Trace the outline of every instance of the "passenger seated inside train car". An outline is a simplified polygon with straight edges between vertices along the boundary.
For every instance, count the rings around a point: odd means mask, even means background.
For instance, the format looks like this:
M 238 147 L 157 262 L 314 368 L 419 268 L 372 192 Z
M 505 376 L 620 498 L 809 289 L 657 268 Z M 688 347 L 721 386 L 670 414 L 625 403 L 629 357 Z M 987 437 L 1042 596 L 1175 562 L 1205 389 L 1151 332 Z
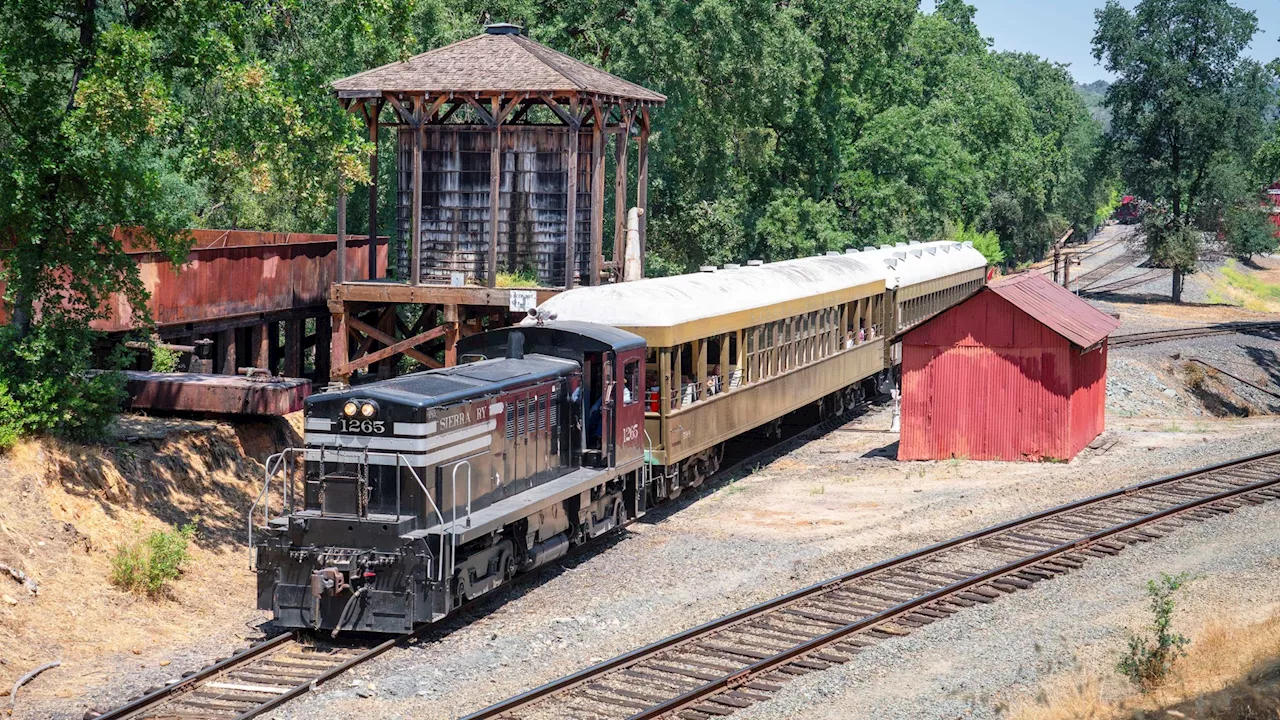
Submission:
M 719 363 L 708 367 L 707 388 L 707 397 L 715 395 L 721 392 L 723 385 Z

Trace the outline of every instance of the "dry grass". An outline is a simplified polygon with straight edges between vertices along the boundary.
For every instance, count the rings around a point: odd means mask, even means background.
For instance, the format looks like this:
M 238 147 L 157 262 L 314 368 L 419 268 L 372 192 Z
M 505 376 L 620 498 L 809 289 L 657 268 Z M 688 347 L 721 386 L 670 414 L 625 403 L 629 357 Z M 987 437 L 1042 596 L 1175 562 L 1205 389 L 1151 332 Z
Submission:
M 1077 677 L 1041 692 L 1034 700 L 1016 705 L 1010 715 L 1011 720 L 1125 720 L 1141 718 L 1195 718 L 1199 720 L 1258 720 L 1280 718 L 1280 613 L 1263 622 L 1254 625 L 1234 626 L 1218 623 L 1208 625 L 1198 634 L 1187 655 L 1177 663 L 1170 681 L 1146 695 L 1135 693 L 1126 686 L 1115 682 L 1116 677 Z M 1106 693 L 1103 686 L 1124 687 L 1126 692 Z
M 26 691 L 31 698 L 47 693 L 70 698 L 89 681 L 166 660 L 163 654 L 203 636 L 233 643 L 251 631 L 245 624 L 257 615 L 244 540 L 246 512 L 261 484 L 260 454 L 283 442 L 290 431 L 285 424 L 234 427 L 228 424 L 134 419 L 131 426 L 118 430 L 120 441 L 94 447 L 47 440 L 22 441 L 0 461 L 0 562 L 20 569 L 39 584 L 39 595 L 30 595 L 0 576 L 0 626 L 0 686 L 7 690 L 17 675 L 50 660 L 61 659 L 64 666 L 43 676 Z M 198 519 L 199 531 L 187 572 L 159 598 L 143 598 L 109 584 L 111 561 L 117 547 L 133 537 Z

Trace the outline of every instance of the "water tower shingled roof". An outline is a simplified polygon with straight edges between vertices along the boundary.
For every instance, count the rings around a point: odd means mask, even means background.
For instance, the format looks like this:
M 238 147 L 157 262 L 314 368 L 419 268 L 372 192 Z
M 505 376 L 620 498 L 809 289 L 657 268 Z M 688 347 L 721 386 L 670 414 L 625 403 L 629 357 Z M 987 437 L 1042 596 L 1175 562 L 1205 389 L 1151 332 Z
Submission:
M 371 69 L 333 82 L 333 90 L 343 96 L 376 96 L 387 93 L 465 94 L 548 93 L 556 96 L 579 95 L 596 95 L 654 105 L 664 104 L 665 96 L 582 62 L 521 35 L 515 25 L 496 24 L 488 27 L 486 33 L 414 56 L 406 60 Z

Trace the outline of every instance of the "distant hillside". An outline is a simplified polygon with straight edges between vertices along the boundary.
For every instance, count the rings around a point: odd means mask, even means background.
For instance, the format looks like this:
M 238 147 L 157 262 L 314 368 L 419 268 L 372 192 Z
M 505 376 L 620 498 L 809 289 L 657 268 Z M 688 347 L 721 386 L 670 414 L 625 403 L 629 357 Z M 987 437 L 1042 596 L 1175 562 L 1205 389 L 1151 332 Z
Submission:
M 1106 80 L 1099 80 L 1086 84 L 1075 84 L 1075 90 L 1091 113 L 1092 117 L 1100 122 L 1105 129 L 1109 129 L 1111 112 L 1108 108 L 1104 108 L 1102 104 L 1110 85 Z

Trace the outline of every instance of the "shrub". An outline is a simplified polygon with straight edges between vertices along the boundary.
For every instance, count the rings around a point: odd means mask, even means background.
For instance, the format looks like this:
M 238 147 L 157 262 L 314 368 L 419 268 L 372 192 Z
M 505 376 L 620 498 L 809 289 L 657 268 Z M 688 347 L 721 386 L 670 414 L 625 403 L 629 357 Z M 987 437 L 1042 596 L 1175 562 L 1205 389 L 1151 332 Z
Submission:
M 118 547 L 111 561 L 111 582 L 124 589 L 146 595 L 155 596 L 161 593 L 168 582 L 179 578 L 189 559 L 189 544 L 195 539 L 195 523 L 188 523 L 179 528 L 154 531 L 144 538 L 136 538 Z
M 1224 230 L 1228 250 L 1231 255 L 1242 260 L 1247 260 L 1255 255 L 1275 252 L 1277 248 L 1277 226 L 1272 223 L 1270 213 L 1255 203 L 1233 206 L 1225 213 Z
M 180 353 L 165 347 L 157 342 L 151 346 L 152 360 L 151 369 L 156 372 L 173 372 L 178 369 L 181 356 Z
M 1148 581 L 1147 589 L 1153 621 L 1148 629 L 1151 634 L 1130 632 L 1127 641 L 1128 646 L 1125 654 L 1117 665 L 1117 671 L 1145 691 L 1160 685 L 1169 674 L 1175 661 L 1187 653 L 1184 648 L 1189 642 L 1187 638 L 1172 631 L 1172 616 L 1175 605 L 1173 595 L 1191 579 L 1187 572 L 1174 576 L 1162 573 L 1159 581 L 1154 580 Z
M 1007 258 L 1000 244 L 999 236 L 995 231 L 979 232 L 960 223 L 952 233 L 949 239 L 959 242 L 972 242 L 974 248 L 985 257 L 989 265 L 1000 265 Z
M 32 327 L 25 336 L 19 337 L 13 325 L 0 328 L 0 450 L 5 446 L 3 438 L 10 437 L 9 445 L 19 434 L 47 433 L 79 440 L 95 440 L 103 437 L 124 396 L 124 377 L 120 372 L 92 372 L 92 342 L 96 334 L 86 329 L 54 324 L 43 324 Z M 109 367 L 121 367 L 125 356 L 119 355 L 110 360 Z

